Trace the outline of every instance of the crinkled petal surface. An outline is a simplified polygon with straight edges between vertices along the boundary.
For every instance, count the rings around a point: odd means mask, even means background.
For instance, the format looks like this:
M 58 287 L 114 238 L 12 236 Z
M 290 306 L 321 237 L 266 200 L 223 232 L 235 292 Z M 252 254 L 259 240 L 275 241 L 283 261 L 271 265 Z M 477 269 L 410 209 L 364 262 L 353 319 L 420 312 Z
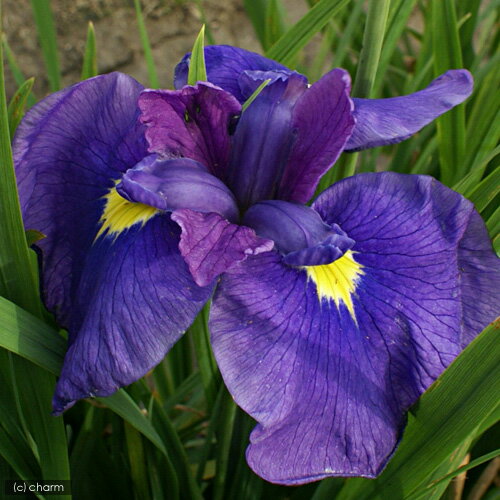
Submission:
M 100 236 L 87 256 L 73 306 L 73 313 L 70 329 L 77 333 L 67 352 L 53 402 L 54 413 L 59 414 L 74 403 L 78 399 L 90 396 L 106 396 L 140 378 L 162 360 L 167 352 L 189 326 L 212 292 L 212 287 L 199 288 L 194 282 L 187 267 L 178 250 L 179 228 L 166 214 L 158 214 L 144 225 L 136 224 L 116 237 L 112 235 Z
M 464 101 L 471 94 L 473 87 L 473 80 L 471 74 L 466 70 L 450 70 L 434 80 L 425 89 L 409 95 L 398 97 L 382 99 L 364 99 L 354 98 L 354 115 L 356 119 L 356 125 L 345 149 L 350 152 L 400 142 L 414 134 L 445 112 Z
M 230 147 L 229 126 L 232 119 L 241 112 L 241 106 L 233 96 L 209 83 L 200 83 L 195 86 L 187 86 L 178 91 L 162 90 L 145 90 L 139 98 L 139 106 L 142 112 L 141 121 L 147 125 L 146 135 L 149 145 L 149 151 L 168 158 L 185 157 L 199 162 L 206 166 L 213 175 L 223 178 L 229 159 Z
M 214 297 L 210 322 L 214 353 L 227 386 L 238 404 L 258 421 L 252 435 L 246 458 L 254 471 L 269 481 L 285 484 L 298 484 L 336 475 L 374 477 L 381 471 L 394 451 L 404 426 L 404 413 L 455 357 L 464 345 L 464 331 L 472 324 L 480 329 L 493 320 L 500 301 L 498 285 L 500 270 L 484 228 L 477 217 L 471 203 L 429 177 L 382 173 L 353 176 L 333 185 L 312 205 L 328 224 L 338 223 L 355 242 L 352 255 L 363 271 L 351 295 L 354 318 L 342 301 L 338 306 L 327 297 L 319 298 L 315 282 L 304 269 L 285 266 L 275 251 L 251 257 L 224 274 Z M 470 300 L 473 290 L 482 306 L 476 309 L 464 307 L 464 301 Z
M 42 288 L 44 301 L 49 310 L 55 312 L 59 323 L 68 326 L 73 307 L 74 296 L 82 271 L 82 264 L 96 235 L 104 203 L 102 198 L 124 171 L 133 166 L 147 154 L 143 127 L 138 121 L 137 99 L 143 87 L 130 77 L 119 73 L 112 73 L 87 80 L 51 95 L 32 108 L 21 123 L 14 140 L 13 149 L 20 200 L 26 229 L 36 229 L 47 237 L 37 242 L 42 254 Z
M 270 251 L 275 244 L 271 241 L 257 236 L 252 228 L 236 225 L 229 222 L 217 213 L 202 213 L 188 209 L 179 209 L 172 213 L 172 219 L 178 223 L 182 230 L 179 248 L 184 259 L 187 263 L 194 279 L 201 286 L 208 285 L 220 274 L 231 268 L 236 264 L 245 260 L 248 256 Z
M 341 153 L 353 130 L 355 122 L 352 112 L 354 106 L 349 96 L 350 90 L 350 77 L 346 71 L 339 69 L 333 69 L 310 87 L 302 96 L 297 103 L 293 111 L 293 127 L 296 137 L 292 151 L 278 191 L 278 198 L 284 200 L 305 203 L 311 198 L 321 177 L 335 162 Z
M 264 57 L 256 53 L 239 48 L 225 45 L 205 46 L 205 59 L 208 81 L 222 88 L 230 93 L 243 103 L 246 99 L 241 92 L 239 82 L 239 78 L 242 73 L 247 70 L 255 70 L 266 71 L 281 70 L 290 73 L 294 73 L 286 67 L 270 59 Z M 177 90 L 188 84 L 187 83 L 189 68 L 189 63 L 191 54 L 187 53 L 175 69 L 174 85 Z

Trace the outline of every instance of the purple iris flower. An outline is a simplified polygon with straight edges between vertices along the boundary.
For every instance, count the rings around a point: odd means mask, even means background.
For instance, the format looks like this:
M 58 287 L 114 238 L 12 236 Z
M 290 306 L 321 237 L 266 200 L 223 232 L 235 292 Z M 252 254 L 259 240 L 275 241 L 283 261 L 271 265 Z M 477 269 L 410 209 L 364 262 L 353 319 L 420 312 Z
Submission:
M 186 87 L 189 55 L 176 68 L 176 90 L 147 90 L 127 75 L 115 73 L 90 79 L 47 97 L 29 112 L 15 135 L 14 149 L 20 196 L 26 228 L 39 230 L 47 236 L 36 244 L 41 254 L 42 291 L 46 306 L 69 332 L 69 347 L 53 401 L 54 413 L 61 413 L 82 397 L 107 395 L 136 380 L 161 361 L 211 296 L 213 301 L 209 321 L 214 353 L 226 385 L 237 403 L 257 421 L 247 453 L 248 464 L 264 479 L 283 484 L 298 484 L 334 475 L 375 477 L 395 450 L 404 426 L 404 413 L 497 312 L 500 269 L 482 220 L 470 202 L 430 177 L 385 172 L 360 174 L 336 183 L 306 207 L 322 175 L 344 150 L 351 151 L 401 141 L 470 95 L 473 83 L 467 70 L 448 71 L 419 93 L 382 100 L 351 99 L 349 75 L 336 68 L 310 87 L 305 77 L 259 55 L 227 46 L 206 47 L 208 82 Z M 272 81 L 242 114 L 241 105 L 266 78 Z

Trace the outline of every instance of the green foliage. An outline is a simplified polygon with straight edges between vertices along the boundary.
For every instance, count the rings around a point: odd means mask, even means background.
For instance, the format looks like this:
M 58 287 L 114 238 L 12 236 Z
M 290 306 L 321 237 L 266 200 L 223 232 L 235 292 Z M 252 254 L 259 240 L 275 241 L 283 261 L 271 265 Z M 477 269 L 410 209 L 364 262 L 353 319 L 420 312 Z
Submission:
M 204 46 L 205 30 L 205 26 L 202 26 L 193 46 L 190 59 L 188 78 L 188 85 L 195 85 L 199 81 L 207 81 L 207 76 L 205 64 Z
M 145 24 L 140 2 L 140 0 L 134 0 L 134 3 L 139 32 L 141 42 L 148 71 L 149 79 L 149 86 L 152 88 L 159 88 L 159 81 L 150 43 Z
M 95 31 L 93 23 L 89 21 L 87 33 L 87 38 L 84 55 L 81 77 L 82 80 L 98 75 L 97 62 L 97 51 L 96 46 Z
M 62 479 L 71 477 L 79 487 L 73 498 L 233 499 L 356 500 L 384 498 L 419 500 L 446 498 L 448 483 L 461 472 L 470 470 L 464 493 L 468 495 L 481 470 L 499 453 L 489 435 L 500 414 L 498 324 L 490 325 L 476 338 L 411 409 L 400 446 L 382 474 L 376 480 L 332 478 L 301 487 L 287 488 L 266 483 L 248 468 L 244 455 L 254 421 L 236 406 L 224 386 L 211 350 L 208 326 L 208 305 L 162 363 L 143 379 L 109 397 L 79 403 L 62 417 L 50 417 L 50 401 L 67 345 L 65 333 L 58 331 L 40 303 L 34 252 L 28 247 L 43 235 L 22 225 L 14 175 L 11 140 L 25 109 L 35 103 L 32 78 L 27 80 L 11 49 L 3 34 L 0 57 L 0 312 L 0 477 Z M 500 79 L 498 45 L 499 1 L 459 0 L 382 0 L 378 2 L 339 0 L 311 1 L 309 12 L 291 28 L 286 23 L 287 0 L 245 0 L 244 5 L 266 55 L 300 70 L 314 81 L 332 66 L 346 67 L 353 77 L 353 96 L 388 97 L 413 92 L 427 85 L 440 72 L 465 65 L 475 77 L 475 91 L 468 101 L 403 143 L 342 157 L 321 181 L 320 190 L 355 171 L 389 170 L 433 175 L 471 199 L 484 218 L 496 249 L 500 253 L 499 163 L 500 115 Z M 49 0 L 31 0 L 51 90 L 59 89 L 60 79 L 55 29 Z M 139 0 L 133 1 L 151 87 L 160 86 Z M 193 47 L 188 80 L 190 84 L 206 80 L 203 27 Z M 89 23 L 81 78 L 97 75 L 97 54 L 94 29 Z M 7 108 L 3 80 L 3 53 L 19 88 Z M 205 19 L 202 0 L 194 2 Z M 468 464 L 461 466 L 466 455 L 472 456 Z

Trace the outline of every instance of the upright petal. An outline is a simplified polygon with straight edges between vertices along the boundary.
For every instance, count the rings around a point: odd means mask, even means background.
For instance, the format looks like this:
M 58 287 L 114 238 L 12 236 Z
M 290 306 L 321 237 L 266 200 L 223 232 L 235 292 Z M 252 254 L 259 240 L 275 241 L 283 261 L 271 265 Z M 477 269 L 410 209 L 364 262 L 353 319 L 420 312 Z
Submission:
M 75 333 L 66 356 L 53 401 L 54 413 L 59 414 L 79 399 L 91 396 L 106 396 L 138 379 L 162 360 L 166 353 L 185 331 L 211 294 L 212 287 L 199 288 L 194 282 L 178 250 L 179 229 L 170 219 L 168 215 L 156 215 L 143 226 L 135 225 L 115 238 L 101 236 L 93 246 L 84 262 L 82 276 L 76 290 L 69 328 Z
M 292 115 L 294 107 L 307 88 L 306 80 L 300 75 L 287 76 L 277 72 L 246 72 L 243 76 L 245 89 L 249 90 L 256 87 L 263 81 L 269 78 L 273 80 L 266 86 L 255 100 L 242 114 L 237 124 L 232 143 L 231 163 L 226 178 L 226 182 L 233 192 L 243 210 L 259 201 L 274 198 L 296 138 L 292 120 Z
M 112 73 L 87 80 L 51 95 L 32 108 L 21 123 L 15 137 L 13 148 L 18 186 L 25 227 L 42 232 L 46 237 L 36 243 L 42 253 L 42 290 L 45 303 L 49 310 L 54 311 L 59 323 L 67 325 L 73 302 L 73 294 L 81 275 L 81 263 L 88 252 L 96 235 L 104 202 L 102 198 L 124 171 L 133 166 L 146 155 L 146 143 L 143 137 L 144 128 L 138 121 L 137 99 L 143 87 L 130 77 L 119 73 Z
M 178 91 L 162 90 L 146 90 L 140 96 L 139 105 L 142 112 L 141 119 L 147 126 L 146 138 L 149 144 L 149 151 L 168 158 L 185 157 L 195 160 L 205 165 L 213 175 L 222 178 L 228 165 L 230 141 L 228 131 L 231 120 L 240 113 L 241 107 L 234 97 L 226 92 L 207 83 L 200 83 L 195 86 L 185 87 Z
M 182 229 L 181 239 L 179 248 L 185 260 L 194 279 L 198 285 L 203 286 L 210 284 L 217 276 L 231 268 L 238 263 L 244 261 L 248 256 L 270 251 L 274 246 L 273 242 L 257 236 L 253 230 L 247 227 L 232 224 L 216 213 L 201 213 L 188 209 L 179 209 L 172 214 L 172 218 Z
M 321 177 L 335 162 L 342 151 L 352 132 L 355 122 L 352 114 L 353 104 L 349 97 L 350 87 L 350 78 L 347 72 L 341 69 L 333 69 L 307 90 L 299 100 L 293 111 L 293 130 L 297 136 L 285 171 L 278 190 L 278 198 L 290 201 L 305 203 L 311 198 Z
M 471 94 L 473 87 L 473 80 L 471 74 L 466 70 L 450 70 L 434 80 L 425 89 L 409 95 L 398 97 L 382 99 L 364 99 L 354 98 L 354 115 L 356 119 L 356 125 L 345 149 L 349 151 L 358 151 L 363 149 L 401 142 L 417 132 L 439 116 L 462 102 Z
M 298 484 L 331 476 L 377 476 L 394 451 L 404 426 L 404 413 L 462 349 L 464 321 L 473 315 L 476 325 L 482 328 L 493 320 L 498 309 L 500 268 L 483 231 L 476 228 L 478 221 L 471 203 L 431 178 L 384 173 L 355 176 L 335 184 L 312 205 L 328 224 L 338 223 L 356 242 L 349 257 L 344 256 L 334 263 L 338 267 L 319 266 L 303 269 L 285 266 L 276 252 L 251 257 L 224 275 L 214 297 L 210 322 L 214 352 L 226 384 L 238 404 L 258 421 L 251 435 L 247 458 L 252 469 L 269 481 L 285 484 Z M 473 311 L 464 311 L 464 300 L 469 300 L 473 290 L 486 306 Z M 344 271 L 351 282 L 347 297 L 338 291 Z M 489 257 L 481 268 L 478 259 Z M 468 292 L 464 296 L 464 274 Z
M 250 51 L 226 45 L 205 46 L 205 59 L 208 81 L 222 88 L 234 96 L 242 103 L 246 98 L 242 95 L 238 81 L 241 74 L 247 70 L 254 70 L 269 71 L 280 70 L 292 73 L 289 69 L 277 62 Z M 176 67 L 175 71 L 174 84 L 175 88 L 179 89 L 188 84 L 187 83 L 191 53 L 187 53 Z

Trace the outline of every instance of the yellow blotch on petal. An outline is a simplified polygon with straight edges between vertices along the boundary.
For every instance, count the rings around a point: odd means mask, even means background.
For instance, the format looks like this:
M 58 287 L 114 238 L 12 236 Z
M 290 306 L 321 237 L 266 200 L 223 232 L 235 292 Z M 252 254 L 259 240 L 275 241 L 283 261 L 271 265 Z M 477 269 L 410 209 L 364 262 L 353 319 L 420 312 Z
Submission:
M 114 186 L 104 197 L 105 201 L 105 206 L 100 221 L 102 225 L 96 237 L 96 241 L 103 234 L 116 237 L 122 232 L 139 223 L 143 225 L 160 211 L 156 208 L 145 204 L 139 203 L 131 202 L 121 196 Z
M 364 273 L 362 269 L 363 266 L 355 261 L 353 252 L 348 250 L 342 257 L 331 263 L 326 265 L 306 266 L 303 268 L 307 271 L 308 280 L 312 280 L 316 286 L 318 296 L 320 300 L 334 301 L 338 309 L 341 302 L 343 302 L 353 318 L 356 322 L 352 297 L 356 289 L 357 284 L 360 278 Z

